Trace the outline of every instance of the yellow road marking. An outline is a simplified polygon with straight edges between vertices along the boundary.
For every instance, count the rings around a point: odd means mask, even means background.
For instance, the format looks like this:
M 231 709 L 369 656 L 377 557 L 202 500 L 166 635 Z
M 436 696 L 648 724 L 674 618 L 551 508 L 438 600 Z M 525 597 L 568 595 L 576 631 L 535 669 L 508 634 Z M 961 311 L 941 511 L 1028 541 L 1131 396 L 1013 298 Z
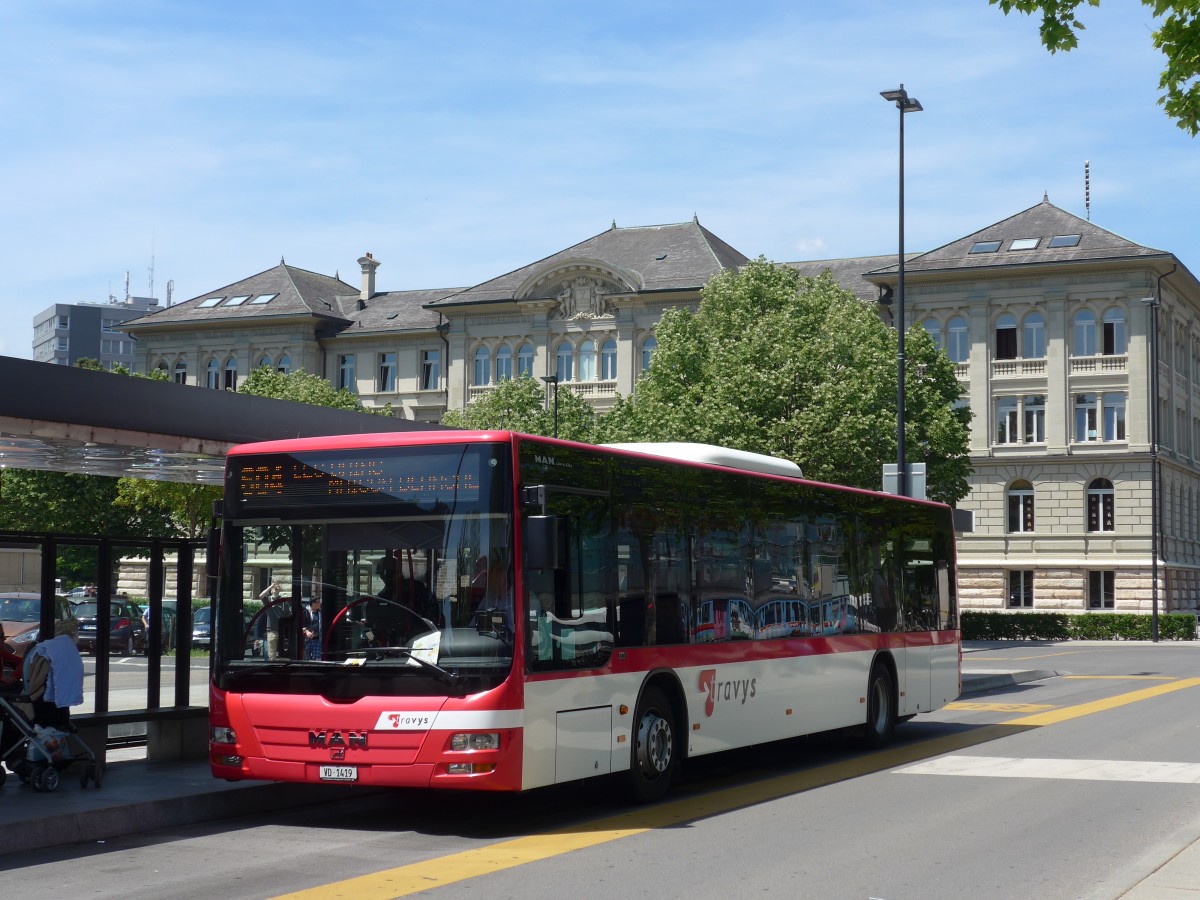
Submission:
M 656 829 L 667 828 L 888 769 L 995 740 L 1013 734 L 1013 729 L 995 725 L 902 746 L 808 770 L 691 796 L 546 833 L 522 837 L 283 895 L 275 900 L 332 900 L 349 897 L 358 900 L 390 900 L 628 837 Z
M 955 701 L 945 705 L 944 709 L 953 710 L 980 711 L 1009 712 L 1027 712 L 1031 713 L 1055 708 L 1055 705 L 1010 703 L 993 703 L 962 701 Z
M 357 900 L 390 900 L 628 837 L 716 815 L 872 773 L 909 764 L 1011 735 L 1014 729 L 1033 728 L 1061 722 L 1199 685 L 1200 677 L 1155 686 L 1088 703 L 1025 716 L 978 729 L 893 748 L 825 766 L 683 798 L 546 833 L 522 837 L 287 894 L 275 900 L 332 900 L 351 897 Z
M 1000 724 L 1018 726 L 1042 726 L 1057 723 L 1126 705 L 1146 699 L 1200 685 L 1200 678 L 1181 679 L 1181 680 L 1078 705 L 1010 720 Z

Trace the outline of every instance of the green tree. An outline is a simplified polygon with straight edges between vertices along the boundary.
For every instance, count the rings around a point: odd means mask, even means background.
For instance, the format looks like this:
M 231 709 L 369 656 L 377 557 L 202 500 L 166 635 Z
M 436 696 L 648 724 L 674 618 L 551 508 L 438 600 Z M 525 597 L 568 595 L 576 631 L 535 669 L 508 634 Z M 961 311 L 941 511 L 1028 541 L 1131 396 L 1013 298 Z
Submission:
M 157 481 L 129 478 L 120 478 L 114 504 L 140 514 L 153 510 L 167 513 L 170 517 L 175 535 L 193 539 L 199 538 L 206 532 L 211 518 L 213 503 L 221 498 L 222 490 L 220 486 L 175 482 Z
M 551 437 L 554 433 L 554 388 L 526 375 L 519 378 L 502 380 L 490 391 L 463 410 L 450 410 L 443 417 L 442 423 L 448 426 L 476 430 L 502 429 Z M 584 442 L 592 442 L 596 425 L 596 418 L 591 407 L 565 385 L 558 385 L 558 434 L 560 438 Z
M 264 397 L 327 407 L 391 416 L 392 409 L 390 405 L 375 409 L 364 407 L 357 397 L 346 388 L 336 389 L 326 379 L 299 370 L 288 373 L 283 373 L 265 366 L 252 370 L 237 389 L 240 394 Z
M 664 315 L 656 331 L 658 347 L 632 398 L 622 398 L 597 425 L 601 441 L 697 441 L 783 457 L 797 462 L 809 478 L 878 490 L 884 462 L 895 462 L 897 349 L 894 331 L 881 321 L 874 308 L 838 286 L 829 274 L 816 279 L 801 278 L 793 269 L 759 259 L 717 276 L 704 288 L 698 311 L 672 310 Z M 935 347 L 923 328 L 915 327 L 906 338 L 906 449 L 909 462 L 926 462 L 929 497 L 952 503 L 968 492 L 967 424 L 970 411 L 953 407 L 961 392 L 950 360 Z
M 1160 77 L 1159 86 L 1164 92 L 1158 102 L 1178 126 L 1194 136 L 1200 131 L 1200 0 L 1142 0 L 1143 5 L 1149 7 L 1154 17 L 1161 20 L 1160 27 L 1151 34 L 1153 44 L 1166 57 L 1166 65 Z M 1086 29 L 1075 12 L 1082 3 L 1098 8 L 1101 0 L 989 0 L 990 4 L 999 6 L 1005 14 L 1015 11 L 1028 15 L 1040 13 L 1042 17 L 1040 31 L 1042 43 L 1051 52 L 1068 51 L 1078 46 L 1078 33 Z
M 180 534 L 168 509 L 156 504 L 146 504 L 136 509 L 118 502 L 121 480 L 116 478 L 45 471 L 8 469 L 0 476 L 0 530 L 125 537 L 176 536 Z M 90 582 L 96 578 L 96 553 L 94 548 L 60 545 L 56 560 L 56 572 L 69 583 Z

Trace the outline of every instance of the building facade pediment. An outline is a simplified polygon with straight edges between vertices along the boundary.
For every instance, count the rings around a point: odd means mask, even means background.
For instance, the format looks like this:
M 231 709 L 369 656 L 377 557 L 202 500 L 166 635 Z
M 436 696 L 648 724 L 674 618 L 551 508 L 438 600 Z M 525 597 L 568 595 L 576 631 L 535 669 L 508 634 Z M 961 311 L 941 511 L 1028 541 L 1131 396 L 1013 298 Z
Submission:
M 641 288 L 642 278 L 637 272 L 621 269 L 599 260 L 574 259 L 560 262 L 551 267 L 536 271 L 520 285 L 516 292 L 516 300 L 553 299 L 550 317 L 564 320 L 608 318 L 615 316 L 612 295 L 635 293 Z

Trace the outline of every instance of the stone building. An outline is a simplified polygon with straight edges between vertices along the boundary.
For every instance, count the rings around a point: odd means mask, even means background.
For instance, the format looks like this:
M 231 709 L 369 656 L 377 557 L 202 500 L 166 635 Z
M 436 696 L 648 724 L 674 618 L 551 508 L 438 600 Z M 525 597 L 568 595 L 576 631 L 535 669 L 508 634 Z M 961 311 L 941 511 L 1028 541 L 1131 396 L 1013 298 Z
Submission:
M 929 252 L 906 259 L 906 317 L 923 325 L 953 359 L 974 417 L 970 434 L 971 492 L 959 505 L 975 512 L 975 531 L 959 539 L 959 584 L 963 607 L 1080 611 L 1087 610 L 1150 611 L 1157 595 L 1160 611 L 1200 607 L 1198 523 L 1200 483 L 1200 283 L 1171 253 L 1141 246 L 1043 201 L 1038 205 Z M 1154 564 L 1153 469 L 1160 468 L 1159 565 Z M 895 263 L 864 275 L 879 286 L 895 285 Z M 1152 431 L 1157 423 L 1159 440 L 1156 453 Z
M 975 528 L 959 544 L 959 586 L 964 608 L 1149 611 L 1157 595 L 1160 611 L 1200 607 L 1200 283 L 1172 254 L 1137 245 L 1042 200 L 1040 204 L 936 249 L 906 258 L 906 320 L 926 327 L 953 360 L 974 418 L 971 429 L 972 491 L 959 505 L 975 513 Z M 630 395 L 655 346 L 654 329 L 665 309 L 698 305 L 700 288 L 718 272 L 739 267 L 748 259 L 694 220 L 683 224 L 608 229 L 585 241 L 471 288 L 377 292 L 377 261 L 369 253 L 360 259 L 361 287 L 284 264 L 127 324 L 139 341 L 138 369 L 162 368 L 180 382 L 232 390 L 252 366 L 314 372 L 356 393 L 366 406 L 391 405 L 396 416 L 436 422 L 446 409 L 463 407 L 509 376 L 553 376 L 603 410 L 617 394 Z M 872 303 L 896 286 L 895 255 L 789 263 L 808 276 L 830 270 L 844 286 Z M 1152 470 L 1160 469 L 1159 564 L 1153 562 Z M 1158 347 L 1157 390 L 1150 357 Z M 1157 454 L 1151 434 L 1159 423 Z

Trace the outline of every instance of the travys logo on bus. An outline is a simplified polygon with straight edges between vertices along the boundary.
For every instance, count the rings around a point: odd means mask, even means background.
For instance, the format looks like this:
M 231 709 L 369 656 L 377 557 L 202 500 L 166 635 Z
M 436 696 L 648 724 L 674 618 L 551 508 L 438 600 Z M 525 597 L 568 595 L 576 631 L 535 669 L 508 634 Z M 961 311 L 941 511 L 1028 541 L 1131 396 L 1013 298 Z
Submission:
M 706 694 L 705 709 L 705 717 L 711 717 L 718 703 L 738 702 L 743 705 L 756 696 L 756 678 L 724 680 L 718 678 L 716 669 L 701 670 L 698 681 L 698 690 Z

